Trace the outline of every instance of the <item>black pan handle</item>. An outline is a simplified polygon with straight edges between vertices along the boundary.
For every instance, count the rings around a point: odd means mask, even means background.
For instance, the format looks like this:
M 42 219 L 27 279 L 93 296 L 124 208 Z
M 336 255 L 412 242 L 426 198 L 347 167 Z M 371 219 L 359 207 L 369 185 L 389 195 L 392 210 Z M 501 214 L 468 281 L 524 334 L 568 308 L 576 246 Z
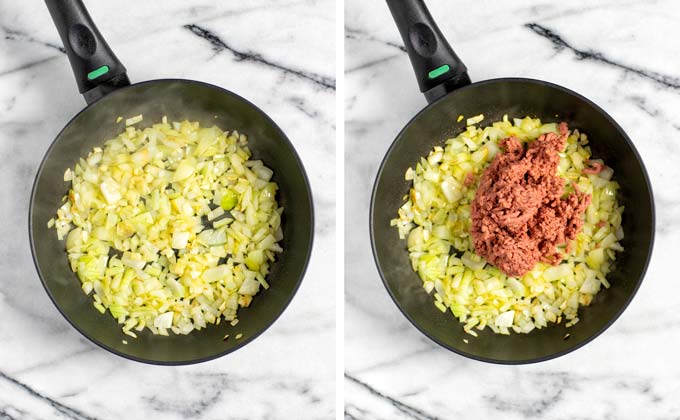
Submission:
M 454 90 L 471 83 L 466 67 L 450 46 L 436 24 L 423 0 L 386 0 L 401 35 L 409 56 L 421 90 L 430 104 Z
M 45 0 L 54 24 L 57 28 L 71 65 L 80 92 L 85 98 L 86 102 L 90 104 L 114 90 L 130 84 L 125 68 L 112 51 L 98 30 L 81 0 Z

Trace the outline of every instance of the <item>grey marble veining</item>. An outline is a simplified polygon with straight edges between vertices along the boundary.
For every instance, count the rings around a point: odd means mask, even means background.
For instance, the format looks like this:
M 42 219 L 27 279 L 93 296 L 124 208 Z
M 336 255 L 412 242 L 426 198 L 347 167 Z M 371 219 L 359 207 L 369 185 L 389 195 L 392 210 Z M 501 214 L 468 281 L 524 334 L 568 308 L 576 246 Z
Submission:
M 675 157 L 680 154 L 680 48 L 675 40 L 680 36 L 680 6 L 671 1 L 586 1 L 554 2 L 527 0 L 508 2 L 427 0 L 436 21 L 468 68 L 473 81 L 508 76 L 532 77 L 558 83 L 587 96 L 613 116 L 631 137 L 648 168 L 655 195 L 657 214 L 657 237 L 652 261 L 641 289 L 628 309 L 608 331 L 584 348 L 555 360 L 528 366 L 499 366 L 468 360 L 438 347 L 412 327 L 391 301 L 381 283 L 371 255 L 368 231 L 368 209 L 371 188 L 381 159 L 399 130 L 427 103 L 419 91 L 400 37 L 384 2 L 345 1 L 346 23 L 346 171 L 346 222 L 345 419 L 510 419 L 680 419 L 680 366 L 675 360 L 680 337 L 680 290 L 675 267 L 680 247 L 680 168 Z
M 97 348 L 71 328 L 52 305 L 41 286 L 32 262 L 28 242 L 27 216 L 30 190 L 39 162 L 56 134 L 85 104 L 77 89 L 58 36 L 43 2 L 0 2 L 0 175 L 0 234 L 5 243 L 0 252 L 0 418 L 9 420 L 104 419 L 329 419 L 334 413 L 335 312 L 334 283 L 327 273 L 334 268 L 335 172 L 335 122 L 334 3 L 329 0 L 221 2 L 203 0 L 151 2 L 126 1 L 86 3 L 101 32 L 127 68 L 132 82 L 165 77 L 179 77 L 205 81 L 233 90 L 258 105 L 274 119 L 290 137 L 306 167 L 315 197 L 316 225 L 315 247 L 306 277 L 291 305 L 268 331 L 245 348 L 215 361 L 187 367 L 155 367 L 127 361 Z

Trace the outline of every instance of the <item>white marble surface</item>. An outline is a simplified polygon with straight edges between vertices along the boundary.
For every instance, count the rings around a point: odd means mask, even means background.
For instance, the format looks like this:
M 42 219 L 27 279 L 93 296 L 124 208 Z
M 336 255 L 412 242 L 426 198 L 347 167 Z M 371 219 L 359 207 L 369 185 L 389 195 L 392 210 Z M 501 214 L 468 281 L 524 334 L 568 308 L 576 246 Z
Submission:
M 657 206 L 657 238 L 650 268 L 638 294 L 621 318 L 608 331 L 584 348 L 556 360 L 527 366 L 498 366 L 465 359 L 438 347 L 414 329 L 388 297 L 372 260 L 368 232 L 368 210 L 370 191 L 380 160 L 399 130 L 426 104 L 417 87 L 407 56 L 401 49 L 402 42 L 383 1 L 346 0 L 346 215 L 346 222 L 345 419 L 505 419 L 680 419 L 680 364 L 676 361 L 680 340 L 680 289 L 676 266 L 680 244 L 680 167 L 677 162 L 680 149 L 680 48 L 676 40 L 680 37 L 680 5 L 673 1 L 577 1 L 557 2 L 526 0 L 508 2 L 428 0 L 433 15 L 468 68 L 473 81 L 513 75 L 549 80 L 580 92 L 607 110 L 628 132 L 649 168 Z M 560 46 L 557 37 L 549 40 L 527 25 L 533 23 L 553 32 L 569 45 Z
M 335 105 L 334 4 L 332 0 L 220 2 L 207 0 L 148 2 L 129 0 L 110 2 L 89 1 L 90 12 L 119 58 L 123 61 L 133 82 L 169 76 L 202 80 L 238 92 L 264 109 L 288 134 L 306 166 L 314 194 L 317 218 L 315 247 L 305 280 L 289 308 L 267 332 L 243 349 L 215 361 L 186 367 L 159 367 L 130 362 L 97 348 L 69 326 L 50 302 L 39 281 L 31 259 L 28 239 L 27 218 L 30 189 L 41 157 L 62 126 L 84 106 L 64 54 L 59 50 L 60 42 L 43 2 L 0 1 L 0 208 L 0 237 L 5 238 L 0 253 L 0 418 L 8 420 L 105 419 L 332 419 L 334 411 L 335 313 L 334 282 L 327 274 L 334 266 Z M 196 35 L 205 29 L 216 36 L 211 42 Z

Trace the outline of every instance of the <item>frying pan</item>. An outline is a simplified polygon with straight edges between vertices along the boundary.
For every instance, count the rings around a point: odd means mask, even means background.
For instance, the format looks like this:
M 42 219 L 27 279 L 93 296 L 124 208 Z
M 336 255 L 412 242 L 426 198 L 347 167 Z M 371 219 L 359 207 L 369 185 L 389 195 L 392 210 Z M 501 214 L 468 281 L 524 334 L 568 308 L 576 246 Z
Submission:
M 509 364 L 531 363 L 558 357 L 582 346 L 600 334 L 616 320 L 632 299 L 641 283 L 651 255 L 655 222 L 651 186 L 641 158 L 624 130 L 602 109 L 584 97 L 563 87 L 543 81 L 523 78 L 503 78 L 471 83 L 465 66 L 445 40 L 422 0 L 386 0 L 404 42 L 420 87 L 429 104 L 406 125 L 391 145 L 380 166 L 373 189 L 370 212 L 370 232 L 374 257 L 384 284 L 392 298 L 403 313 L 422 333 L 449 350 L 471 358 L 489 362 Z M 482 113 L 488 122 L 499 121 L 505 113 L 512 117 L 534 116 L 548 122 L 567 121 L 570 127 L 588 133 L 593 156 L 601 158 L 615 170 L 615 177 L 621 185 L 619 200 L 625 207 L 622 225 L 626 237 L 621 243 L 625 251 L 618 254 L 615 269 L 607 276 L 612 288 L 600 290 L 590 306 L 579 309 L 580 322 L 568 329 L 561 323 L 526 334 L 496 335 L 487 328 L 476 338 L 464 333 L 461 323 L 449 313 L 442 313 L 433 305 L 432 297 L 425 292 L 418 276 L 411 268 L 405 241 L 400 241 L 396 230 L 389 223 L 396 215 L 411 185 L 404 180 L 405 170 L 433 148 L 464 130 L 464 123 L 455 123 L 457 115 L 473 116 Z
M 310 188 L 303 166 L 291 143 L 279 127 L 259 108 L 236 94 L 209 84 L 190 80 L 172 79 L 153 80 L 130 85 L 125 69 L 108 46 L 92 21 L 81 0 L 45 0 L 64 45 L 80 91 L 89 105 L 74 117 L 56 137 L 40 165 L 33 187 L 29 212 L 29 233 L 34 262 L 42 282 L 50 298 L 65 318 L 88 339 L 113 353 L 142 362 L 171 365 L 201 362 L 230 353 L 253 340 L 275 321 L 289 303 L 299 286 L 306 268 L 312 247 L 313 231 L 313 212 Z M 92 306 L 92 299 L 81 292 L 80 282 L 69 267 L 63 242 L 57 240 L 56 231 L 47 228 L 47 221 L 53 217 L 69 187 L 63 180 L 63 173 L 96 146 L 120 133 L 123 128 L 114 122 L 118 116 L 131 116 L 143 113 L 144 119 L 140 126 L 158 121 L 165 115 L 170 121 L 193 120 L 207 126 L 217 125 L 226 130 L 236 130 L 249 136 L 249 146 L 255 159 L 262 159 L 274 172 L 273 180 L 279 184 L 278 202 L 284 209 L 282 224 L 284 238 L 281 245 L 284 250 L 273 264 L 268 279 L 272 287 L 256 296 L 250 307 L 240 309 L 238 326 L 232 327 L 227 322 L 185 335 L 156 336 L 148 332 L 141 333 L 136 340 L 122 334 L 121 328 L 109 313 L 101 314 Z M 243 339 L 234 340 L 236 333 L 243 333 Z M 231 339 L 222 340 L 228 332 Z

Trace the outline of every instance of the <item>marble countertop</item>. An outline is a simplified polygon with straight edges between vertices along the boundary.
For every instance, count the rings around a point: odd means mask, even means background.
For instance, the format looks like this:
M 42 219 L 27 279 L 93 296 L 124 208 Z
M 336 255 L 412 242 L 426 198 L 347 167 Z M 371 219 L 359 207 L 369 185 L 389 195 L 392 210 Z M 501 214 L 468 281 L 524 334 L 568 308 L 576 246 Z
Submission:
M 384 1 L 346 0 L 346 107 L 346 182 L 346 220 L 345 419 L 432 419 L 680 419 L 680 364 L 676 363 L 680 334 L 680 287 L 675 266 L 680 248 L 680 167 L 672 156 L 680 155 L 680 58 L 678 48 L 680 5 L 672 1 L 586 1 L 552 2 L 529 0 L 501 2 L 462 0 L 428 0 L 432 14 L 466 65 L 473 81 L 514 75 L 548 80 L 575 90 L 599 104 L 626 129 L 647 165 L 655 193 L 657 216 L 657 234 L 654 253 L 646 278 L 631 305 L 612 327 L 584 348 L 552 361 L 523 366 L 500 366 L 469 360 L 442 349 L 417 331 L 401 314 L 384 289 L 372 259 L 368 231 L 369 194 L 381 159 L 397 133 L 427 102 L 420 94 L 401 40 Z
M 218 360 L 185 367 L 157 367 L 124 360 L 92 345 L 62 318 L 44 292 L 33 265 L 28 240 L 27 218 L 30 190 L 40 159 L 58 132 L 85 104 L 77 89 L 57 33 L 42 2 L 0 2 L 0 157 L 3 163 L 0 167 L 0 234 L 5 244 L 0 250 L 0 418 L 9 420 L 104 419 L 331 419 L 335 410 L 335 284 L 327 274 L 335 266 L 335 167 L 335 60 L 333 31 L 335 6 L 333 0 L 220 2 L 206 0 L 147 2 L 127 0 L 113 2 L 88 1 L 89 11 L 112 48 L 126 66 L 132 82 L 171 76 L 201 80 L 238 92 L 268 113 L 286 132 L 302 158 L 312 184 L 316 210 L 315 247 L 306 277 L 291 305 L 268 331 L 244 348 Z

